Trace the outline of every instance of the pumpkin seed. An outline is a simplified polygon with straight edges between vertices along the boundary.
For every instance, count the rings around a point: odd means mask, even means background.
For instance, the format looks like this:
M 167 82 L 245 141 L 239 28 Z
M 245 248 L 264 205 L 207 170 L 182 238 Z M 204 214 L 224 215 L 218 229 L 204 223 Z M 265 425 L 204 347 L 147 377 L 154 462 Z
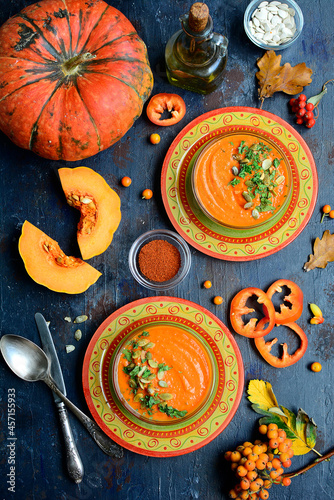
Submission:
M 255 186 L 254 185 L 253 181 L 249 180 L 246 180 L 245 183 L 246 186 L 251 188 Z
M 153 357 L 152 353 L 151 352 L 147 352 L 146 354 L 146 358 L 147 360 L 151 360 Z
M 139 350 L 135 351 L 132 353 L 132 359 L 138 359 L 141 355 L 141 351 Z
M 135 380 L 130 378 L 128 382 L 128 383 L 131 388 L 136 388 L 137 386 L 137 382 L 136 384 Z
M 88 316 L 86 315 L 79 315 L 81 316 L 77 316 L 74 321 L 74 323 L 80 323 L 85 322 L 88 318 Z
M 147 391 L 149 395 L 153 395 L 155 391 L 153 384 L 150 383 L 147 388 Z
M 233 154 L 232 157 L 234 160 L 238 161 L 242 160 L 242 155 L 240 154 Z
M 144 398 L 144 394 L 140 393 L 137 393 L 134 397 L 134 401 L 136 402 L 140 402 L 141 399 Z
M 265 174 L 263 171 L 262 174 L 260 176 L 260 180 L 263 180 L 265 176 Z
M 254 150 L 252 151 L 259 149 L 260 145 L 258 144 L 255 144 L 251 145 L 249 149 Z
M 66 345 L 66 353 L 69 353 L 75 350 L 75 346 L 73 345 Z
M 245 158 L 246 159 L 241 160 L 240 163 L 241 165 L 245 165 L 250 163 L 250 160 Z
M 165 372 L 163 370 L 159 370 L 157 374 L 157 376 L 158 380 L 162 380 L 164 378 Z
M 145 351 L 154 347 L 155 345 L 156 344 L 152 342 L 148 342 L 143 348 Z
M 70 323 L 72 321 L 70 317 L 65 317 L 64 319 L 65 321 Z
M 246 209 L 246 210 L 253 207 L 254 205 L 255 204 L 251 201 L 249 202 L 244 205 L 244 209 Z
M 147 345 L 149 342 L 149 340 L 147 339 L 139 339 L 137 342 L 138 346 L 142 347 Z
M 262 166 L 263 170 L 265 170 L 269 169 L 272 165 L 272 161 L 268 158 L 264 160 L 263 159 Z
M 257 209 L 253 209 L 252 212 L 252 216 L 254 219 L 258 219 L 260 215 Z
M 43 248 L 44 248 L 46 252 L 49 252 L 49 249 L 47 245 L 45 244 L 43 244 Z
M 149 361 L 148 359 L 148 363 L 152 368 L 156 368 L 158 367 L 158 363 L 156 361 L 152 359 L 150 359 Z
M 71 198 L 67 198 L 67 203 L 71 206 L 73 206 L 73 202 Z
M 271 181 L 270 182 L 270 178 L 268 174 L 266 173 L 264 177 L 263 182 L 265 186 L 269 186 Z
M 95 206 L 94 202 L 92 202 L 88 204 L 88 207 L 93 210 L 97 209 L 96 208 L 96 204 Z
M 138 378 L 140 378 L 142 374 L 143 374 L 146 369 L 146 366 L 144 366 L 139 370 L 138 374 Z
M 278 185 L 284 182 L 285 179 L 284 175 L 280 175 L 280 177 L 279 175 L 275 181 L 277 185 L 278 183 Z
M 81 199 L 80 197 L 80 201 L 84 204 L 88 204 L 92 203 L 93 200 L 89 198 L 85 197 Z
M 238 176 L 239 172 L 239 171 L 238 167 L 234 166 L 233 165 L 232 170 L 233 175 Z
M 158 383 L 160 387 L 164 387 L 164 388 L 168 387 L 168 385 L 166 381 L 162 380 L 158 382 Z
M 144 390 L 145 388 L 141 381 L 139 379 L 138 383 L 141 389 Z
M 141 349 L 140 354 L 141 359 L 144 363 L 144 360 L 146 360 L 146 353 L 143 349 L 142 351 Z
M 82 331 L 79 329 L 75 331 L 74 336 L 75 340 L 79 341 L 82 337 Z
M 135 368 L 136 365 L 134 363 L 130 363 L 127 367 L 127 369 L 132 370 L 134 368 Z
M 247 202 L 251 202 L 252 200 L 252 198 L 248 191 L 244 191 L 242 194 L 244 198 Z
M 74 200 L 79 201 L 79 196 L 74 194 L 73 193 L 72 197 Z
M 147 377 L 147 380 L 151 381 L 155 379 L 156 377 L 157 376 L 153 373 L 151 374 Z
M 173 399 L 173 395 L 169 393 L 161 393 L 160 395 L 159 393 L 159 398 L 163 400 L 164 401 L 168 401 L 172 399 Z
M 149 384 L 151 382 L 147 379 L 145 379 L 141 378 L 140 381 L 141 383 L 145 385 L 145 384 Z

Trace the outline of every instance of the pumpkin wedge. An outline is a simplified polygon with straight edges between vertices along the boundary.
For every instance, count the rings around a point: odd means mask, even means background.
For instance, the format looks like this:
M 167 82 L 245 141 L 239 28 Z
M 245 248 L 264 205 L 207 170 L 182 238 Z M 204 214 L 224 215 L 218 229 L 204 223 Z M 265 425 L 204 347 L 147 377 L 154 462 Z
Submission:
M 56 241 L 52 239 L 39 229 L 29 222 L 25 221 L 22 227 L 22 233 L 19 240 L 19 251 L 24 263 L 26 269 L 31 278 L 36 282 L 54 291 L 71 294 L 77 294 L 86 291 L 90 285 L 94 284 L 101 275 L 101 273 L 88 264 L 78 258 L 67 256 L 62 251 Z
M 62 168 L 58 170 L 62 187 L 66 197 L 68 204 L 80 210 L 81 214 L 80 220 L 78 226 L 77 239 L 83 260 L 89 259 L 104 252 L 109 246 L 113 238 L 114 233 L 118 227 L 121 219 L 120 203 L 120 199 L 116 192 L 109 186 L 102 176 L 90 168 L 81 166 L 76 168 Z

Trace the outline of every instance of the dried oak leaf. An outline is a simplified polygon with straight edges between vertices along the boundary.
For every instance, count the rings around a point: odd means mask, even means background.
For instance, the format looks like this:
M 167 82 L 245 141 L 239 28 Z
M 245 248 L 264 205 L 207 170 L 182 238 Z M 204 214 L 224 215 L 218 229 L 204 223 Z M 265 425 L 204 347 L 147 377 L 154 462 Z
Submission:
M 300 63 L 293 67 L 288 62 L 281 66 L 281 55 L 276 55 L 275 51 L 271 50 L 266 52 L 262 58 L 258 59 L 257 63 L 259 70 L 256 74 L 259 84 L 259 99 L 263 102 L 265 98 L 270 97 L 276 92 L 281 91 L 290 95 L 294 95 L 302 91 L 305 85 L 309 85 L 312 81 L 311 77 L 312 73 L 311 69 L 307 67 L 305 63 Z
M 325 268 L 329 262 L 334 262 L 334 234 L 331 234 L 329 230 L 326 230 L 323 234 L 322 238 L 317 237 L 314 243 L 313 250 L 314 253 L 309 256 L 309 261 L 304 264 L 304 270 L 309 271 L 316 268 Z

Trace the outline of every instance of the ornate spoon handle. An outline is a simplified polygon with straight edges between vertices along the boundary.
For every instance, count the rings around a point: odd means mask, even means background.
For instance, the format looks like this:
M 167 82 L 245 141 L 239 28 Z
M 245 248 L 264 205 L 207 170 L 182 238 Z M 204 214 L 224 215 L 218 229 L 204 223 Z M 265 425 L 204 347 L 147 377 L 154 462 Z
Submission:
M 63 432 L 65 448 L 66 450 L 66 459 L 67 467 L 69 475 L 77 484 L 81 482 L 83 478 L 84 474 L 84 470 L 81 458 L 77 449 L 73 436 L 71 427 L 69 422 L 68 415 L 66 408 L 63 402 L 60 402 L 56 404 L 58 410 L 62 432 Z
M 107 436 L 102 432 L 95 422 L 94 422 L 87 416 L 78 408 L 65 396 L 60 391 L 51 377 L 48 377 L 42 380 L 55 392 L 70 410 L 72 411 L 85 427 L 91 435 L 100 448 L 108 455 L 117 458 L 122 458 L 124 453 L 123 448 L 113 441 Z

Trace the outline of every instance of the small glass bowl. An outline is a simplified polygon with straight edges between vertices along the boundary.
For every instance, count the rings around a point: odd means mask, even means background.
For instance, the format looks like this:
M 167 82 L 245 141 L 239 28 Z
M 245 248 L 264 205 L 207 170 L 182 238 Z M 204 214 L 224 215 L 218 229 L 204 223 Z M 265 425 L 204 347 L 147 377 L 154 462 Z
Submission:
M 129 265 L 131 273 L 138 283 L 147 288 L 152 290 L 161 291 L 167 290 L 176 286 L 181 283 L 188 273 L 191 266 L 191 254 L 188 246 L 181 236 L 172 231 L 164 229 L 159 229 L 146 232 L 136 239 L 132 245 L 129 254 Z M 180 267 L 176 275 L 171 280 L 160 282 L 150 280 L 141 273 L 138 262 L 138 256 L 140 251 L 143 246 L 153 240 L 164 240 L 176 247 L 180 253 L 181 261 Z
M 265 50 L 273 50 L 277 51 L 282 50 L 288 47 L 294 43 L 302 32 L 304 21 L 303 13 L 297 3 L 293 0 L 281 0 L 281 3 L 287 4 L 287 5 L 295 10 L 295 14 L 294 18 L 296 26 L 296 31 L 294 35 L 291 39 L 286 42 L 279 45 L 270 45 L 265 42 L 258 39 L 254 37 L 250 30 L 249 23 L 254 12 L 263 0 L 252 0 L 246 9 L 244 16 L 244 28 L 247 35 L 250 40 L 256 45 L 261 48 Z

